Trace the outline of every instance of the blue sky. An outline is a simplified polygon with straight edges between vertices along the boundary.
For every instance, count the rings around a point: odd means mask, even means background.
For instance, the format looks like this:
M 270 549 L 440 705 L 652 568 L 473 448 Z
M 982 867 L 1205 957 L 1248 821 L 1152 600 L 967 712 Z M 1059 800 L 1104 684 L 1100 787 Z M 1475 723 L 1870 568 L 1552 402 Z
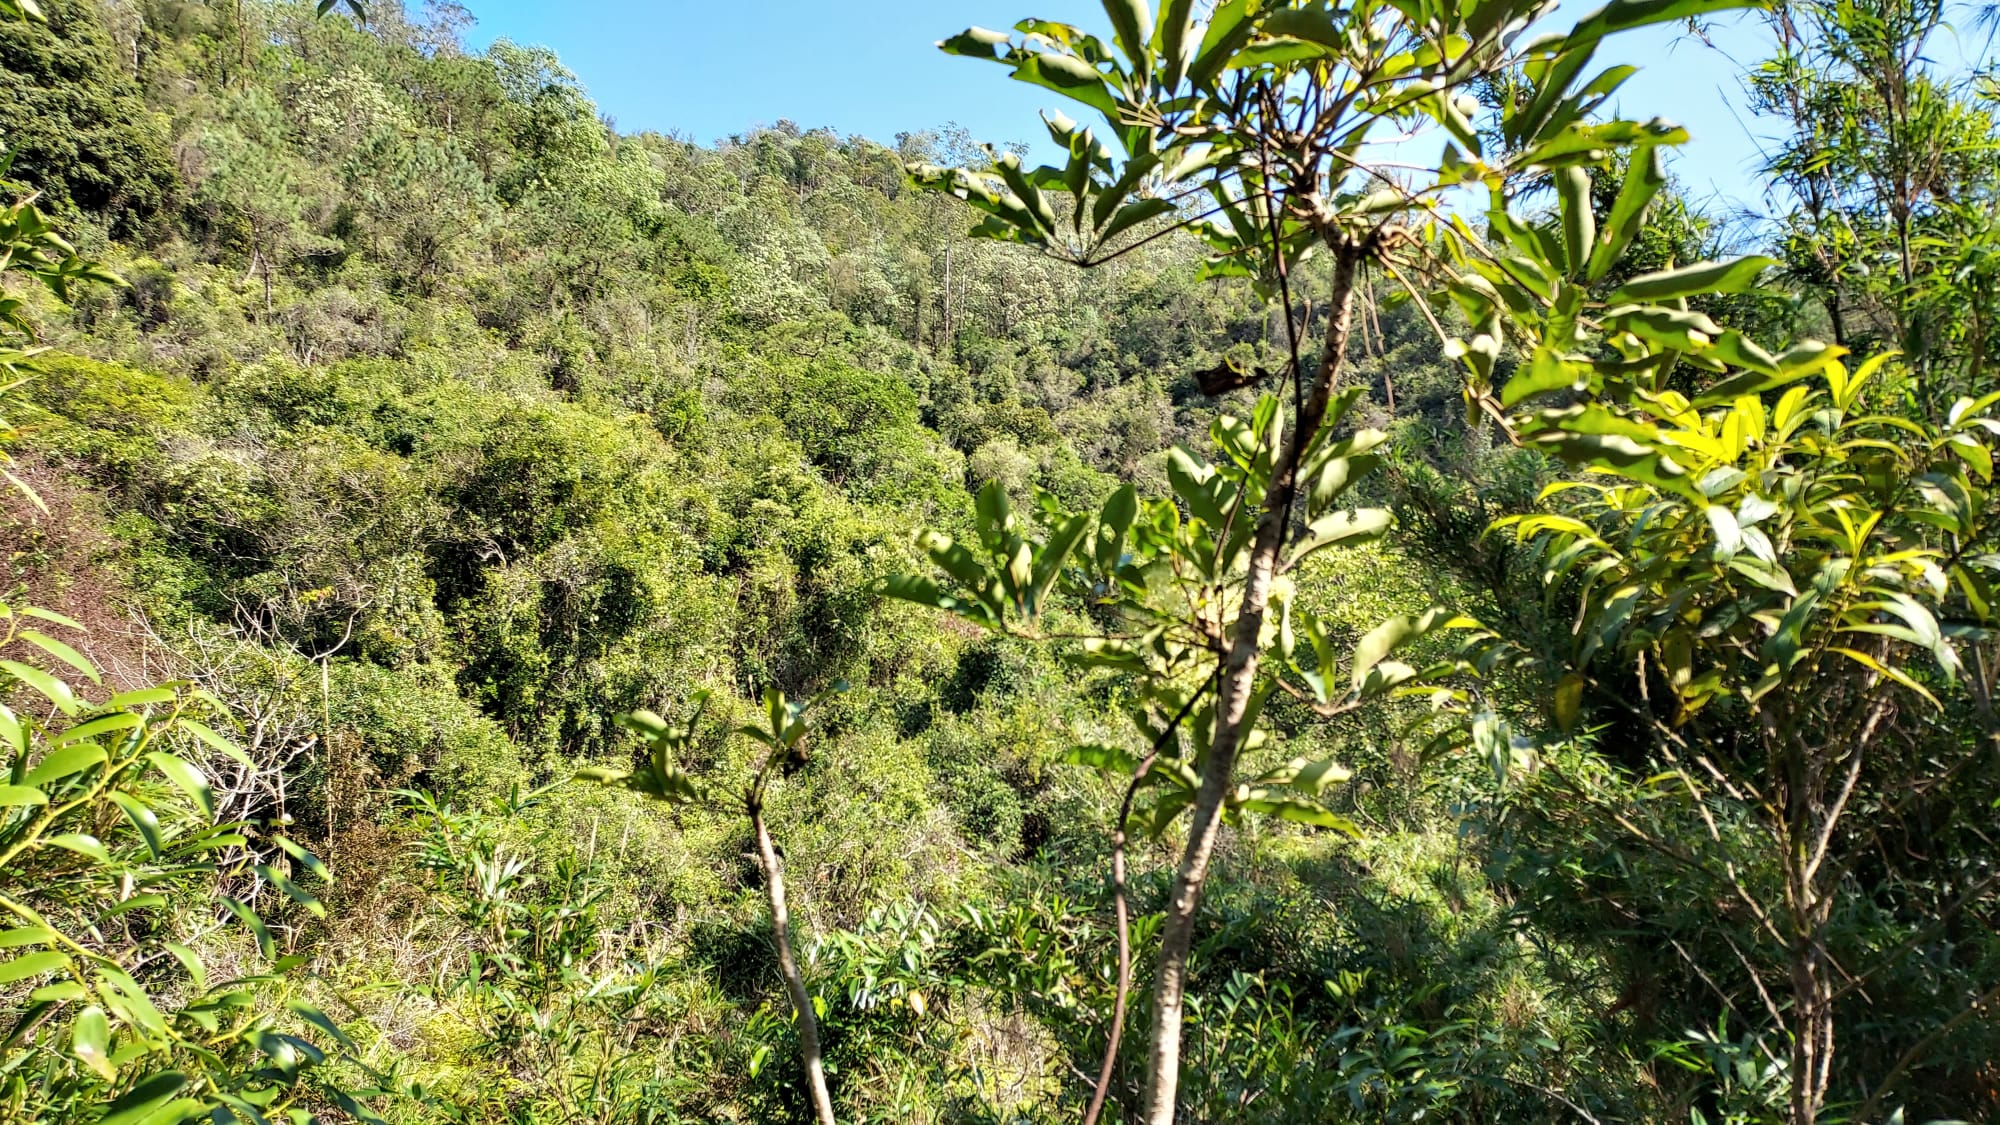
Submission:
M 469 35 L 476 47 L 501 37 L 553 47 L 622 130 L 676 132 L 705 143 L 782 119 L 892 143 L 895 134 L 958 122 L 983 141 L 1035 141 L 1045 138 L 1036 113 L 1061 102 L 1047 91 L 1008 81 L 999 67 L 939 54 L 933 42 L 972 24 L 1003 29 L 1026 14 L 1103 28 L 1103 8 L 1093 0 L 608 0 L 465 0 L 480 22 Z M 1762 57 L 1754 25 L 1738 17 L 1720 22 L 1710 48 L 1670 28 L 1635 34 L 1604 47 L 1599 62 L 1638 64 L 1640 71 L 1619 94 L 1623 112 L 1640 117 L 1663 116 L 1688 126 L 1695 139 L 1677 158 L 1677 170 L 1694 198 L 1715 210 L 1768 209 L 1756 171 L 1759 127 L 1743 109 L 1736 64 Z M 1552 21 L 1559 27 L 1592 5 L 1585 0 L 1568 0 Z

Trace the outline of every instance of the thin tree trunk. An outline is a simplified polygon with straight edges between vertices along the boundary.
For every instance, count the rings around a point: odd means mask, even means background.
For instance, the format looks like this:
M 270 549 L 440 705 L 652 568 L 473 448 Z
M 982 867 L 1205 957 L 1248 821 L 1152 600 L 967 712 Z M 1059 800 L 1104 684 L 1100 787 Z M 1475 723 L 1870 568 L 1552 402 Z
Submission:
M 1327 341 L 1315 379 L 1274 468 L 1256 531 L 1234 636 L 1221 670 L 1215 728 L 1196 801 L 1184 855 L 1176 875 L 1164 925 L 1155 994 L 1144 1120 L 1150 1125 L 1172 1125 L 1175 1117 L 1187 967 L 1197 909 L 1217 840 L 1225 797 L 1233 784 L 1234 768 L 1259 667 L 1259 646 L 1270 590 L 1287 539 L 1300 459 L 1321 427 L 1340 373 L 1352 325 L 1355 275 L 1365 248 L 1347 244 L 1338 248 L 1332 291 Z
M 1096 1086 L 1083 1119 L 1083 1125 L 1097 1125 L 1105 1106 L 1115 1069 L 1123 1032 L 1132 974 L 1129 909 L 1126 888 L 1127 815 L 1122 817 L 1113 837 L 1112 869 L 1118 964 L 1112 1020 Z M 1137 777 L 1128 789 L 1125 806 L 1128 811 L 1139 781 Z
M 1790 1065 L 1792 1083 L 1789 1125 L 1816 1125 L 1830 1084 L 1834 1034 L 1834 1023 L 1826 969 L 1815 942 L 1808 938 L 1793 952 L 1791 972 L 1793 990 L 1792 1039 Z
M 815 1012 L 792 949 L 782 865 L 766 826 L 761 801 L 753 800 L 749 808 L 766 882 L 780 969 L 788 990 L 797 1021 L 801 1055 L 807 1074 L 810 1095 L 818 1125 L 836 1125 L 825 1076 Z

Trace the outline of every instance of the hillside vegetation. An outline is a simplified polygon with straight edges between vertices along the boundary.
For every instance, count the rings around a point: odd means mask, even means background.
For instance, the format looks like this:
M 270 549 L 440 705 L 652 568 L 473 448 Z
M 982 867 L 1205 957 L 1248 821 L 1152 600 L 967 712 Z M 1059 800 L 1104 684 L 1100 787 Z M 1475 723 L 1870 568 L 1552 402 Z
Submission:
M 1599 40 L 1645 25 L 1716 18 L 1731 0 L 1622 0 L 1537 42 L 1522 0 L 1106 2 L 1107 39 L 1035 21 L 942 44 L 1047 89 L 1051 166 L 941 126 L 881 142 L 778 123 L 712 144 L 615 128 L 553 52 L 504 40 L 472 52 L 465 8 L 272 0 L 0 0 L 0 368 L 6 368 L 0 700 L 0 1120 L 52 1125 L 817 1122 L 1900 1122 L 2000 1120 L 2000 729 L 1991 482 L 2000 408 L 1988 338 L 2000 309 L 2000 103 L 1990 71 L 1940 68 L 1929 48 L 1979 15 L 1898 0 L 1786 0 L 1742 14 L 1777 46 L 1744 74 L 1742 108 L 1771 130 L 1769 220 L 1702 215 L 1665 170 L 1686 131 L 1610 112 L 1625 71 L 1590 65 Z M 1417 129 L 1436 166 L 1371 168 L 1362 140 Z

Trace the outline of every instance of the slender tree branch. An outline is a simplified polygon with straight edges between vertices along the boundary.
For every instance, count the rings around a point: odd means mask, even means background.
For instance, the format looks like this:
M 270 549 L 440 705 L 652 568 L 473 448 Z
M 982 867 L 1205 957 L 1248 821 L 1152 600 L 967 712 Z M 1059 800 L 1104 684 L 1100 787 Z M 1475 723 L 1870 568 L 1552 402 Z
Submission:
M 1136 795 L 1163 750 L 1198 703 L 1213 687 L 1216 675 L 1212 673 L 1202 686 L 1192 693 L 1158 736 L 1135 770 L 1123 796 L 1113 837 L 1112 880 L 1117 941 L 1118 969 L 1114 1010 L 1107 1044 L 1092 1098 L 1082 1125 L 1096 1125 L 1105 1103 L 1121 1042 L 1131 983 L 1132 962 L 1126 868 L 1126 854 L 1128 823 Z

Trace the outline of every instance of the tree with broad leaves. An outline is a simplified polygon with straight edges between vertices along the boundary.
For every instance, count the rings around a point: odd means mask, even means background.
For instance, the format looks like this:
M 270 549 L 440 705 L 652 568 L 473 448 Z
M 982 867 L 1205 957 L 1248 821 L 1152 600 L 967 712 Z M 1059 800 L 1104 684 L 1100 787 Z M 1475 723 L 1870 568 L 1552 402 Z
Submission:
M 1249 419 L 1216 419 L 1217 463 L 1177 449 L 1170 468 L 1176 498 L 1143 503 L 1128 489 L 1089 516 L 1049 511 L 1041 534 L 1013 515 L 996 489 L 982 496 L 978 544 L 928 537 L 926 549 L 951 582 L 912 577 L 887 584 L 887 593 L 953 611 L 990 628 L 1034 631 L 1053 592 L 1068 591 L 1096 605 L 1111 626 L 1077 645 L 1078 660 L 1133 676 L 1149 701 L 1139 721 L 1147 749 L 1085 748 L 1076 758 L 1130 774 L 1132 794 L 1164 792 L 1146 811 L 1156 831 L 1191 813 L 1162 931 L 1141 1119 L 1163 1125 L 1174 1119 L 1188 960 L 1200 900 L 1225 816 L 1262 812 L 1333 825 L 1313 798 L 1341 776 L 1330 763 L 1299 763 L 1245 784 L 1237 774 L 1267 698 L 1281 691 L 1330 716 L 1401 691 L 1461 699 L 1434 679 L 1466 664 L 1418 671 L 1387 657 L 1427 631 L 1470 623 L 1440 614 L 1389 622 L 1363 639 L 1342 670 L 1320 623 L 1293 605 L 1296 566 L 1315 550 L 1383 535 L 1387 513 L 1341 510 L 1339 498 L 1374 466 L 1379 433 L 1337 434 L 1354 394 L 1341 388 L 1359 277 L 1377 270 L 1417 298 L 1449 355 L 1466 364 L 1468 406 L 1516 438 L 1580 457 L 1631 457 L 1617 435 L 1574 433 L 1562 418 L 1516 417 L 1511 409 L 1534 389 L 1588 389 L 1593 341 L 1634 338 L 1621 380 L 1704 349 L 1653 347 L 1647 340 L 1673 332 L 1679 294 L 1749 285 L 1764 262 L 1708 263 L 1672 282 L 1635 278 L 1614 296 L 1631 307 L 1618 322 L 1587 290 L 1624 255 L 1662 184 L 1657 152 L 1688 138 L 1672 123 L 1593 119 L 1633 68 L 1591 69 L 1599 43 L 1620 31 L 1741 6 L 1733 0 L 1617 0 L 1553 35 L 1526 34 L 1554 5 L 1524 0 L 1377 0 L 1339 7 L 1316 0 L 1227 0 L 1198 17 L 1194 0 L 1105 0 L 1111 42 L 1068 25 L 1027 19 L 1009 33 L 972 28 L 940 44 L 946 52 L 992 62 L 1083 107 L 1102 128 L 1053 113 L 1044 119 L 1064 161 L 1033 169 L 1011 154 L 978 169 L 912 168 L 919 184 L 956 195 L 985 215 L 975 233 L 1032 245 L 1086 268 L 1181 230 L 1208 241 L 1207 277 L 1248 277 L 1283 309 L 1290 364 L 1240 381 L 1275 383 Z M 1628 150 L 1627 177 L 1602 224 L 1591 206 L 1591 169 Z M 1319 326 L 1299 315 L 1300 266 L 1310 257 L 1330 258 Z M 1515 192 L 1553 185 L 1561 207 L 1551 226 L 1524 219 Z M 1502 352 L 1526 331 L 1550 342 L 1502 389 Z M 1695 355 L 1690 363 L 1779 362 L 1717 329 L 1726 356 Z M 1459 301 L 1474 331 L 1456 336 L 1432 310 L 1440 290 Z M 1484 231 L 1448 203 L 1483 187 L 1493 200 Z M 1475 92 L 1504 77 L 1516 93 L 1484 120 Z M 1132 797 L 1114 830 L 1114 895 L 1123 918 L 1123 838 Z M 1091 1119 L 1099 1113 L 1113 1068 L 1120 1008 Z M 1413 164 L 1419 144 L 1438 157 Z
M 695 739 L 708 698 L 705 692 L 695 698 L 693 716 L 682 725 L 671 724 L 653 712 L 642 711 L 620 716 L 619 723 L 639 736 L 645 750 L 644 759 L 632 770 L 593 768 L 579 772 L 580 779 L 625 787 L 650 799 L 677 806 L 706 806 L 722 811 L 739 811 L 750 823 L 755 841 L 757 866 L 764 879 L 779 967 L 797 1025 L 801 1064 L 805 1072 L 807 1089 L 816 1125 L 834 1125 L 835 1117 L 824 1064 L 815 999 L 807 987 L 794 950 L 782 856 L 769 831 L 765 814 L 771 783 L 802 765 L 808 756 L 806 711 L 811 703 L 795 702 L 773 687 L 763 695 L 765 725 L 742 725 L 731 732 L 763 748 L 747 786 L 734 801 L 711 785 L 703 784 L 680 768 Z

